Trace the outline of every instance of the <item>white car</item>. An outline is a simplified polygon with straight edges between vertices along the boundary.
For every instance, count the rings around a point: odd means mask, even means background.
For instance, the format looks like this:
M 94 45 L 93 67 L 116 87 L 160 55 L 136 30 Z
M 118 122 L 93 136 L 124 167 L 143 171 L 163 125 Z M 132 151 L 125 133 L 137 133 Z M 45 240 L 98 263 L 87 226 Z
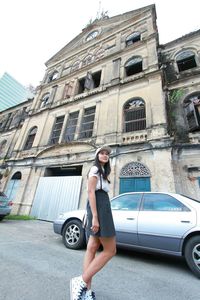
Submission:
M 11 209 L 12 209 L 13 202 L 9 200 L 9 199 L 4 193 L 0 191 L 0 221 L 2 221 L 5 217 L 11 213 Z
M 156 192 L 131 192 L 118 195 L 111 200 L 111 204 L 116 232 L 117 245 L 136 250 L 142 250 L 185 257 L 187 264 L 196 276 L 200 278 L 200 201 L 177 194 Z M 62 235 L 65 246 L 72 249 L 79 249 L 84 247 L 86 239 L 84 229 L 82 225 L 85 210 L 78 210 L 76 211 L 70 211 L 62 214 L 55 220 L 53 225 L 55 233 Z

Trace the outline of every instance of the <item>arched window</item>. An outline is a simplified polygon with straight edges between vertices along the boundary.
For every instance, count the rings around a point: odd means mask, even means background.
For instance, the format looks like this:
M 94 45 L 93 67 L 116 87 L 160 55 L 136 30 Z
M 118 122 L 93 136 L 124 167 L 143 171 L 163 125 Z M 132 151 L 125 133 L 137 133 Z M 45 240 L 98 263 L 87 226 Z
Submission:
M 9 199 L 13 201 L 14 203 L 15 201 L 15 199 L 18 194 L 18 189 L 20 185 L 20 181 L 22 177 L 22 176 L 21 172 L 17 171 L 18 172 L 15 172 L 11 178 L 11 180 L 9 181 L 5 191 L 5 193 Z
M 80 61 L 76 61 L 76 63 L 75 61 L 71 67 L 71 72 L 73 72 L 79 69 L 80 65 Z
M 41 107 L 44 107 L 49 103 L 50 93 L 47 93 L 43 95 L 41 101 Z
M 187 119 L 189 130 L 189 131 L 193 131 L 198 130 L 200 129 L 200 92 L 192 95 L 191 95 L 185 99 L 184 103 L 184 107 L 185 113 Z
M 129 177 L 149 177 L 151 176 L 150 171 L 146 166 L 139 162 L 133 162 L 126 164 L 121 170 L 120 174 L 120 178 Z
M 131 45 L 137 42 L 138 41 L 140 41 L 141 37 L 140 32 L 135 32 L 131 34 L 126 38 L 125 43 L 126 43 L 126 47 L 127 46 Z
M 125 66 L 126 76 L 129 76 L 142 72 L 142 58 L 139 56 L 135 56 L 137 57 L 133 57 L 126 62 Z
M 7 142 L 8 141 L 4 140 L 0 143 L 0 155 L 3 154 L 4 151 L 6 146 Z
M 19 172 L 14 173 L 14 174 L 11 179 L 12 180 L 21 180 L 22 175 L 21 172 L 17 171 Z
M 180 72 L 193 68 L 197 66 L 195 58 L 195 54 L 191 51 L 189 50 L 185 50 L 187 51 L 183 51 L 177 55 L 176 60 L 179 72 Z
M 146 119 L 145 104 L 144 100 L 140 99 L 134 99 L 128 100 L 125 104 L 123 109 L 124 119 L 124 132 L 128 132 L 142 130 L 146 128 Z
M 58 71 L 54 71 L 53 73 L 49 75 L 48 82 L 50 82 L 56 80 L 58 77 L 58 73 L 59 75 Z
M 82 67 L 83 67 L 91 63 L 92 63 L 93 56 L 90 54 L 86 56 L 82 61 Z
M 132 162 L 127 164 L 121 169 L 120 176 L 120 194 L 122 193 L 129 192 L 150 191 L 151 189 L 150 184 L 150 180 L 151 174 L 149 169 L 143 164 L 139 162 Z
M 24 148 L 24 150 L 26 150 L 31 149 L 37 132 L 37 128 L 36 126 L 32 128 L 31 128 L 28 135 Z

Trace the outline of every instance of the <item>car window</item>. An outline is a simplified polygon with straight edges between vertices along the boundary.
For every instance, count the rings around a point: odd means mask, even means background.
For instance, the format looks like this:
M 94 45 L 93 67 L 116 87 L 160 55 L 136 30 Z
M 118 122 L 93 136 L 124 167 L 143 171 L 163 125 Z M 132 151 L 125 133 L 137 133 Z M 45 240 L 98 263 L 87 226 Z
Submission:
M 111 206 L 112 210 L 138 210 L 139 204 L 141 197 L 142 194 L 123 194 L 118 197 L 112 200 L 111 202 Z
M 169 195 L 165 194 L 157 194 L 159 193 L 153 194 L 144 194 L 143 206 L 143 210 L 148 211 L 190 211 L 190 209 L 178 200 L 175 198 Z

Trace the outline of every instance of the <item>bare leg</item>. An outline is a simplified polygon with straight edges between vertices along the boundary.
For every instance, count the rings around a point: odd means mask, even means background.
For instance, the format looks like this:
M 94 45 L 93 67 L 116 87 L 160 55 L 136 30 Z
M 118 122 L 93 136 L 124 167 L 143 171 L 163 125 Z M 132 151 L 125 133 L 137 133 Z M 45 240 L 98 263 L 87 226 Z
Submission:
M 93 259 L 91 259 L 91 262 L 88 266 L 84 271 L 82 276 L 84 281 L 87 283 L 87 284 L 91 282 L 92 278 L 99 270 L 103 268 L 103 267 L 116 253 L 116 242 L 115 237 L 105 238 L 99 238 L 99 240 L 101 243 L 103 247 L 103 251 L 97 256 L 93 257 Z M 92 255 L 89 257 L 92 258 Z
M 98 237 L 90 236 L 89 239 L 87 246 L 87 248 L 84 259 L 83 268 L 83 272 L 85 272 L 95 257 L 96 253 L 100 246 L 100 241 Z M 91 280 L 87 282 L 87 288 L 90 289 L 91 287 Z

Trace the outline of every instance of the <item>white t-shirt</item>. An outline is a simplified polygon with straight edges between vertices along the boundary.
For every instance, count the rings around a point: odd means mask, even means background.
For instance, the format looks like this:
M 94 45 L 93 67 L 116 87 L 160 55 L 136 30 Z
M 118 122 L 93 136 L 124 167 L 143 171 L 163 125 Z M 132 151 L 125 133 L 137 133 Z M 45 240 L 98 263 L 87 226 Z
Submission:
M 103 179 L 102 174 L 101 177 L 101 182 L 100 179 L 100 174 L 98 172 L 98 168 L 96 166 L 92 166 L 88 175 L 89 178 L 94 176 L 97 177 L 97 182 L 96 189 L 94 190 L 98 190 L 102 188 L 105 192 L 109 192 L 109 184 L 107 180 Z M 102 181 L 102 185 L 101 187 L 101 183 Z

